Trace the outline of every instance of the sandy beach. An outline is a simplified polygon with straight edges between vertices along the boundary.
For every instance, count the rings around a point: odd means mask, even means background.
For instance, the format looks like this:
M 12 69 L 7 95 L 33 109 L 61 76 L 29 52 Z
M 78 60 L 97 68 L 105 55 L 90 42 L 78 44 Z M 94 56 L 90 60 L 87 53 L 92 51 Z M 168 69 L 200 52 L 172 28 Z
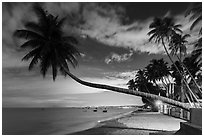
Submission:
M 171 135 L 176 133 L 180 128 L 180 122 L 184 122 L 186 121 L 180 119 L 161 114 L 162 113 L 156 112 L 140 112 L 136 111 L 129 114 L 125 115 L 119 118 L 101 122 L 95 127 L 90 129 L 78 132 L 72 133 L 74 135 L 143 135 L 158 134 Z

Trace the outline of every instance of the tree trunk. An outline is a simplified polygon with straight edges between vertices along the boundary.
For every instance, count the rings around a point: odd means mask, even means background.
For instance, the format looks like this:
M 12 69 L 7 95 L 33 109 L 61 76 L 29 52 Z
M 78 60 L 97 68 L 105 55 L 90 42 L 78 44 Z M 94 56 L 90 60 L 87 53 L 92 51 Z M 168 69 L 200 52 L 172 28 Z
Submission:
M 192 79 L 198 90 L 202 97 L 202 91 L 194 78 L 188 69 L 182 61 L 181 58 L 178 57 L 178 55 L 176 55 L 179 61 L 183 68 L 184 67 L 185 68 Z
M 181 82 L 181 102 L 185 102 L 184 88 L 183 87 L 184 85 L 183 84 L 185 75 L 184 74 L 184 68 L 182 66 L 182 68 L 181 75 L 182 73 Z M 182 63 L 182 58 L 181 49 L 180 47 L 180 57 Z
M 164 97 L 148 93 L 142 92 L 136 90 L 132 90 L 123 88 L 116 87 L 102 84 L 98 84 L 84 81 L 78 78 L 65 69 L 67 74 L 73 79 L 79 83 L 83 85 L 95 88 L 104 89 L 105 89 L 117 92 L 122 93 L 133 95 L 149 98 L 157 100 L 160 100 L 168 104 L 179 107 L 180 108 L 184 109 L 188 111 L 190 110 L 190 106 L 186 104 Z
M 180 71 L 176 65 L 175 66 L 174 62 L 169 54 L 162 38 L 162 43 L 164 47 L 165 51 L 167 54 L 170 60 L 177 70 L 181 76 L 182 77 L 183 77 Z M 201 108 L 201 105 L 196 96 L 194 95 L 187 82 L 184 78 L 183 80 L 188 89 L 192 94 L 196 101 L 196 103 L 197 101 L 200 106 Z

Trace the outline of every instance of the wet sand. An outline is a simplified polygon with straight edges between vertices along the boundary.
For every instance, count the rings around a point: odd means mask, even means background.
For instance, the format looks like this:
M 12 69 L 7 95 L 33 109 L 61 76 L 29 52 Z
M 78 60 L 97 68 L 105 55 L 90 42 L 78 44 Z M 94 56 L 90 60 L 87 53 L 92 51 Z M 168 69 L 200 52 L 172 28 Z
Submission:
M 78 132 L 72 133 L 72 135 L 148 135 L 152 134 L 163 135 L 171 135 L 176 133 L 180 128 L 180 122 L 184 122 L 184 120 L 183 120 L 165 115 L 161 114 L 157 112 L 141 112 L 135 111 L 130 114 L 122 116 L 122 117 L 102 122 L 99 123 L 96 127 L 86 130 Z

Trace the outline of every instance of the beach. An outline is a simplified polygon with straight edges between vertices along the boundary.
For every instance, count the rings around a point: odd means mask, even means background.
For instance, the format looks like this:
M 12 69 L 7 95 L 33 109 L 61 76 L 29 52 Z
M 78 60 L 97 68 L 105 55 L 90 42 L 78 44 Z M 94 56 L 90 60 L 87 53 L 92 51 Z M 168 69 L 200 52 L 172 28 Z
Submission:
M 72 135 L 139 135 L 162 134 L 175 134 L 180 128 L 180 122 L 184 122 L 186 121 L 156 112 L 151 112 L 148 110 L 144 110 L 140 108 L 136 107 L 106 107 L 102 107 L 98 108 L 94 107 L 92 108 L 9 108 L 3 109 L 3 116 L 2 127 L 3 135 L 65 135 L 63 134 Z M 107 112 L 102 111 L 107 109 Z
M 156 134 L 163 135 L 169 135 L 176 134 L 176 133 L 180 128 L 180 122 L 184 122 L 186 121 L 180 119 L 165 115 L 158 112 L 141 112 L 135 111 L 129 114 L 125 115 L 122 116 L 122 117 L 98 123 L 98 125 L 93 128 L 86 130 L 74 133 L 72 134 L 75 135 L 152 135 Z

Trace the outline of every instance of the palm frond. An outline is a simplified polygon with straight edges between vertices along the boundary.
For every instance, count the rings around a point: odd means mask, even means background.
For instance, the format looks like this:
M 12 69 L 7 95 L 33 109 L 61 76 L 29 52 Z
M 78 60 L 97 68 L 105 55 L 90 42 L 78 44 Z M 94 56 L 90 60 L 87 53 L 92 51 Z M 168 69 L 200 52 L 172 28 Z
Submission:
M 28 30 L 17 30 L 14 32 L 14 36 L 21 38 L 28 39 L 43 39 L 43 37 L 39 34 L 35 32 Z
M 32 60 L 29 65 L 29 70 L 32 70 L 34 66 L 38 63 L 38 60 L 40 60 L 40 54 L 38 53 L 39 54 L 35 54 Z
M 42 33 L 42 27 L 38 24 L 40 23 L 31 22 L 27 22 L 27 24 L 26 22 L 24 26 L 26 26 L 24 27 L 32 31 L 39 33 Z M 41 35 L 42 35 L 43 34 L 41 34 Z
M 42 7 L 39 3 L 35 3 L 33 6 L 33 10 L 37 16 L 39 20 L 40 23 L 44 24 L 47 20 L 47 15 L 46 11 L 44 11 Z
M 27 61 L 28 60 L 37 54 L 39 54 L 40 50 L 41 52 L 41 47 L 38 47 L 32 50 L 22 58 L 22 61 L 25 61 L 23 60 Z
M 180 24 L 178 24 L 174 26 L 174 28 L 178 28 L 183 26 Z
M 184 32 L 180 29 L 179 28 L 175 28 L 175 31 L 182 33 Z
M 52 67 L 53 81 L 55 81 L 57 74 L 57 62 L 55 58 L 54 57 L 51 63 Z
M 58 27 L 61 28 L 62 28 L 62 27 L 64 24 L 67 18 L 65 17 L 61 19 L 60 20 L 57 24 Z
M 49 54 L 45 55 L 43 55 L 42 59 L 41 57 L 40 69 L 41 67 L 40 71 L 43 76 L 44 78 L 46 74 L 48 69 L 51 65 L 51 61 L 53 60 L 50 59 L 51 55 Z
M 44 41 L 43 40 L 35 39 L 31 39 L 33 40 L 29 40 L 20 46 L 22 48 L 30 48 L 28 47 L 32 48 L 35 48 L 39 46 L 44 44 Z
M 199 16 L 193 23 L 190 28 L 190 30 L 194 30 L 193 29 L 198 23 L 202 21 L 202 16 Z

